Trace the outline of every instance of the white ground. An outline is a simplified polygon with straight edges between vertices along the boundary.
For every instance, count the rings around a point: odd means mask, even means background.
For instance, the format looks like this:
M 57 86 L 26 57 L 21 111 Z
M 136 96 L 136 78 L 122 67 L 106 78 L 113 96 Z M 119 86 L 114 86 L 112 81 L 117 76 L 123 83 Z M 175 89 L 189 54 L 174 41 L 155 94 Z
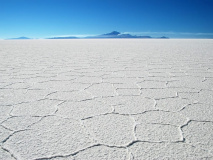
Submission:
M 0 41 L 0 159 L 4 160 L 17 159 L 23 160 L 28 159 L 48 159 L 105 160 L 125 160 L 132 159 L 136 160 L 159 159 L 213 159 L 213 40 L 114 40 L 52 40 Z

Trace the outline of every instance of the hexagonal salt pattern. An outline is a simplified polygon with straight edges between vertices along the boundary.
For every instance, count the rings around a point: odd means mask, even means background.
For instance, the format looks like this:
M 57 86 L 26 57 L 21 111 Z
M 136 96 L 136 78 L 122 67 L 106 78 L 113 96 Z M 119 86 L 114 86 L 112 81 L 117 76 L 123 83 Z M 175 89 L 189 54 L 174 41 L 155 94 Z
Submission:
M 11 115 L 16 116 L 30 115 L 31 116 L 43 116 L 47 115 L 52 114 L 57 110 L 57 105 L 58 105 L 63 102 L 55 100 L 42 99 L 44 100 L 39 100 L 34 102 L 26 103 L 25 103 L 14 105 L 14 107 L 11 113 Z
M 62 104 L 58 107 L 58 110 L 56 114 L 60 116 L 76 119 L 84 119 L 89 117 L 93 117 L 93 116 L 107 113 L 112 112 L 112 110 L 111 106 L 99 101 L 95 100 L 86 100 L 88 101 L 74 102 L 66 102 Z
M 103 160 L 107 159 L 120 160 L 126 160 L 128 157 L 127 151 L 124 149 L 114 148 L 102 146 L 95 146 L 97 147 L 90 148 L 87 150 L 83 151 L 75 156 L 74 157 L 75 160 L 89 159 L 92 160 Z
M 72 160 L 136 160 L 169 159 L 197 160 L 204 159 L 213 159 L 213 115 L 213 40 L 178 40 L 172 39 L 168 40 L 153 39 L 149 40 L 141 39 L 119 39 L 86 40 L 80 39 L 78 40 L 60 40 L 0 41 L 0 160 L 31 160 L 35 159 Z
M 192 120 L 203 121 L 212 121 L 213 123 L 213 109 L 212 105 L 204 104 L 194 104 L 192 105 L 187 106 L 179 113 L 181 113 L 186 116 L 190 119 Z
M 196 159 L 204 159 L 209 157 L 209 160 L 212 156 L 212 153 L 209 153 L 209 151 L 204 149 L 198 148 L 187 144 L 181 143 L 155 143 L 143 142 L 145 143 L 140 142 L 138 143 L 136 143 L 131 146 L 130 145 L 130 150 L 134 156 L 134 159 L 138 160 L 155 159 L 187 159 L 191 160 Z
M 102 97 L 107 97 L 114 96 L 116 95 L 115 88 L 113 88 L 113 85 L 109 83 L 101 83 L 99 84 L 94 84 L 86 90 L 88 90 L 88 91 L 97 97 L 101 96 Z
M 212 148 L 213 142 L 213 123 L 211 122 L 199 122 L 193 121 L 188 124 L 188 125 L 183 128 L 183 133 L 187 143 L 188 143 L 197 147 L 199 147 L 208 150 L 212 152 L 213 146 Z
M 36 123 L 42 119 L 41 117 L 23 116 L 18 116 L 20 117 L 13 116 L 15 117 L 11 117 L 7 119 L 7 120 L 2 123 L 3 126 L 5 126 L 11 130 L 15 131 L 27 129 L 27 128 Z
M 178 127 L 170 125 L 154 124 L 138 124 L 135 131 L 136 132 L 136 136 L 139 140 L 144 141 L 157 142 L 166 141 L 170 142 L 174 141 L 174 142 L 183 140 L 181 138 L 180 132 Z
M 68 155 L 91 145 L 92 141 L 90 138 L 88 133 L 84 129 L 79 122 L 67 119 L 52 116 L 45 118 L 38 123 L 32 126 L 27 130 L 20 132 L 16 133 L 4 143 L 4 147 L 9 150 L 14 154 L 15 154 L 18 159 L 31 159 L 47 157 L 55 156 L 63 154 Z
M 87 129 L 97 142 L 102 144 L 106 144 L 110 146 L 122 146 L 126 145 L 132 141 L 134 140 L 134 135 L 133 128 L 134 122 L 130 117 L 126 116 L 110 114 L 108 115 L 106 115 L 96 116 L 92 118 L 84 120 L 83 123 L 86 127 Z

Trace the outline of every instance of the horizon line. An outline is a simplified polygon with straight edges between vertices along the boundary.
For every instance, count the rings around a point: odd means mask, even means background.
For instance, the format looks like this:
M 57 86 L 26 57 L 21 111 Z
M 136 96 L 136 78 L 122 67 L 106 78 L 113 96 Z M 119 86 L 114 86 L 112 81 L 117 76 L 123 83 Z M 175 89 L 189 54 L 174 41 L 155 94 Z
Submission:
M 212 39 L 213 37 L 189 37 L 192 36 L 213 36 L 213 33 L 195 32 L 175 32 L 171 31 L 165 32 L 145 31 L 147 32 L 120 32 L 120 34 L 130 34 L 134 36 L 151 36 L 153 38 L 158 38 L 160 36 L 173 36 L 168 38 L 177 39 L 203 39 Z M 19 38 L 24 37 L 32 39 L 45 39 L 57 37 L 71 37 L 82 38 L 82 39 L 90 36 L 94 36 L 103 35 L 101 34 L 64 34 L 66 35 L 60 34 L 62 35 L 53 35 L 49 36 L 35 37 L 24 35 L 16 37 L 10 38 L 0 38 L 1 39 L 8 39 Z M 178 37 L 180 36 L 190 36 L 188 37 Z M 105 32 L 104 34 L 106 34 Z M 150 35 L 147 35 L 148 34 Z M 155 37 L 156 36 L 158 37 Z

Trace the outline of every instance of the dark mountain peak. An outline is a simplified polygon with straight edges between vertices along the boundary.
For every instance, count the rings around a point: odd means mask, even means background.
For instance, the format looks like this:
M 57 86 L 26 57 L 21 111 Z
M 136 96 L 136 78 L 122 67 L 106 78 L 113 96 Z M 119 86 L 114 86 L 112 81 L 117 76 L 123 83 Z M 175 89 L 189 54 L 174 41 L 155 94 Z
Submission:
M 163 39 L 170 39 L 168 37 L 162 36 L 162 37 L 159 38 Z
M 116 31 L 112 31 L 111 33 L 107 33 L 103 35 L 112 36 L 116 36 L 120 34 L 120 32 Z

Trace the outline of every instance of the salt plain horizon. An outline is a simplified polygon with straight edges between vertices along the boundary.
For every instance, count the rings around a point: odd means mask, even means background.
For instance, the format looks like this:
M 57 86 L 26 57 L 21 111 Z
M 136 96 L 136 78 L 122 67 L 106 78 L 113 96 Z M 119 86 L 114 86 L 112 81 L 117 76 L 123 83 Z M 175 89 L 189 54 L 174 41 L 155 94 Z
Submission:
M 0 159 L 16 159 L 20 160 L 35 159 L 86 159 L 90 160 L 105 159 L 132 159 L 136 160 L 147 159 L 211 159 L 213 155 L 213 46 L 213 40 L 206 39 L 109 39 L 75 39 L 70 40 L 4 40 L 0 41 L 0 152 Z

